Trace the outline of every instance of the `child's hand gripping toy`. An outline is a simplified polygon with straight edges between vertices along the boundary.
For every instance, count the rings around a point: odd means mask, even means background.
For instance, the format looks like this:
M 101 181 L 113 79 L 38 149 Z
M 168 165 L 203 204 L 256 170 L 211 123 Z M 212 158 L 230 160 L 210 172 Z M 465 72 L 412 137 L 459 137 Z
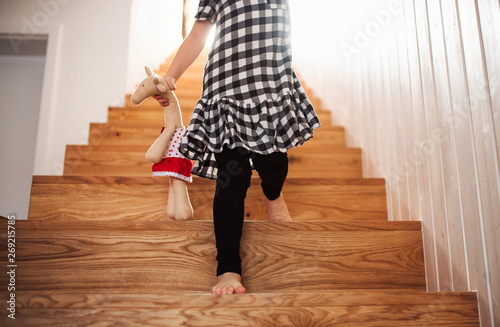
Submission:
M 152 163 L 153 176 L 166 176 L 170 177 L 167 211 L 168 216 L 177 220 L 187 220 L 193 217 L 193 210 L 190 201 L 186 183 L 192 181 L 191 172 L 192 166 L 192 162 L 184 157 L 178 150 L 182 138 L 185 130 L 182 122 L 182 118 L 179 104 L 177 98 L 164 79 L 146 67 L 148 77 L 143 80 L 132 95 L 131 100 L 133 104 L 138 105 L 147 98 L 158 94 L 167 99 L 170 104 L 164 108 L 165 118 L 165 125 L 160 135 L 146 153 L 146 159 Z

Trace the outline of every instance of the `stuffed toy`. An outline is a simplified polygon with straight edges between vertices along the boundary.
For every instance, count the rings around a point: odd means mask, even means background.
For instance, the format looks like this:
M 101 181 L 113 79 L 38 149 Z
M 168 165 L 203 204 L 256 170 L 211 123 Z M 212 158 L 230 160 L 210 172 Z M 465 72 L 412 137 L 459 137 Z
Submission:
M 191 171 L 193 165 L 191 161 L 187 159 L 178 151 L 180 143 L 185 131 L 183 124 L 179 103 L 173 91 L 170 90 L 168 85 L 162 77 L 154 73 L 147 67 L 145 67 L 147 76 L 139 85 L 132 95 L 131 100 L 133 104 L 139 105 L 147 98 L 158 94 L 167 99 L 169 104 L 164 110 L 165 124 L 160 135 L 147 152 L 145 158 L 152 163 L 153 176 L 169 176 L 169 191 L 167 209 L 167 215 L 177 220 L 187 220 L 193 217 L 193 210 L 191 205 L 187 188 L 186 182 L 192 182 Z

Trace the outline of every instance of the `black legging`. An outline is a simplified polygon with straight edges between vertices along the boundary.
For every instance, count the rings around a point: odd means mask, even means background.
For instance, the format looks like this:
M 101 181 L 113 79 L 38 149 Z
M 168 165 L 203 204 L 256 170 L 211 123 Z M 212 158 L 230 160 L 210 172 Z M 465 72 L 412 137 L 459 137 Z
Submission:
M 288 161 L 287 154 L 278 152 L 267 155 L 262 155 L 250 152 L 242 148 L 230 149 L 225 148 L 221 153 L 215 154 L 217 165 L 217 184 L 214 198 L 213 211 L 218 263 L 217 276 L 229 272 L 241 274 L 240 243 L 244 218 L 244 201 L 250 184 L 251 174 L 250 158 L 253 164 L 261 179 L 261 185 L 265 196 L 270 200 L 276 200 L 280 195 L 288 170 Z

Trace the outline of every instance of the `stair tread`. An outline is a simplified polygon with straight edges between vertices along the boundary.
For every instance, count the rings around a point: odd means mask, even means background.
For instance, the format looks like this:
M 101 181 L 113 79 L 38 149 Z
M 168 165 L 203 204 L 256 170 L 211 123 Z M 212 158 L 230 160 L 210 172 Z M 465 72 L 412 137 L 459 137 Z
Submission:
M 66 149 L 64 175 L 91 175 L 102 176 L 106 175 L 137 176 L 147 176 L 151 174 L 151 164 L 143 158 L 149 146 L 92 145 L 68 145 Z M 361 152 L 359 148 L 332 147 L 321 153 L 319 148 L 311 143 L 298 148 L 288 150 L 289 170 L 288 177 L 328 178 L 362 178 Z
M 92 126 L 90 132 L 90 138 L 87 145 L 98 146 L 102 145 L 115 146 L 126 144 L 129 146 L 139 146 L 143 147 L 152 145 L 160 134 L 160 127 L 156 126 L 150 128 L 132 127 L 102 127 Z M 324 148 L 345 147 L 345 141 L 344 132 L 340 131 L 323 132 L 319 133 L 315 133 L 313 142 L 306 142 L 303 146 L 310 147 L 319 147 Z
M 91 220 L 128 220 L 133 219 L 146 220 L 167 220 L 166 211 L 168 192 L 168 178 L 146 177 L 128 177 L 34 176 L 33 181 L 29 219 L 58 220 L 78 219 Z M 295 220 L 303 221 L 318 220 L 346 221 L 387 220 L 387 209 L 384 179 L 312 179 L 288 178 L 283 189 L 290 213 Z M 195 177 L 193 182 L 188 186 L 196 220 L 212 220 L 212 207 L 215 182 Z M 267 220 L 267 206 L 258 179 L 253 177 L 245 207 L 246 220 Z
M 160 123 L 164 121 L 164 115 L 161 109 L 155 110 L 131 109 L 126 108 L 122 110 L 112 110 L 108 111 L 108 122 L 125 121 L 132 121 L 138 125 L 145 123 L 154 122 L 160 122 Z M 318 111 L 317 115 L 323 127 L 331 125 L 331 114 L 326 111 Z M 190 121 L 192 113 L 192 109 L 190 110 L 182 110 L 183 123 L 186 124 Z M 181 106 L 183 102 L 180 100 Z
M 18 223 L 24 230 L 45 230 L 52 231 L 69 230 L 104 231 L 112 230 L 121 233 L 125 233 L 133 231 L 174 231 L 178 232 L 187 231 L 213 232 L 213 222 L 204 220 L 178 221 L 167 219 L 162 220 L 152 219 L 133 219 L 133 217 L 127 221 L 109 220 L 104 219 L 99 221 L 90 221 L 83 218 L 78 220 L 30 220 Z M 243 231 L 262 232 L 275 232 L 279 231 L 284 233 L 307 232 L 370 232 L 385 231 L 389 232 L 394 231 L 421 231 L 421 222 L 415 221 L 380 221 L 374 220 L 350 222 L 351 221 L 339 221 L 335 222 L 315 221 L 274 222 L 251 220 L 245 220 L 243 227 Z
M 153 292 L 159 289 L 175 291 L 207 291 L 215 282 L 215 249 L 212 221 L 189 221 L 185 222 L 169 221 L 143 222 L 131 219 L 125 223 L 100 221 L 45 222 L 36 220 L 20 221 L 16 223 L 16 262 L 21 268 L 16 273 L 16 291 L 61 290 L 82 293 L 92 292 L 129 293 Z M 242 243 L 243 279 L 249 292 L 275 291 L 306 291 L 329 289 L 378 288 L 391 289 L 406 288 L 425 289 L 425 276 L 420 222 L 300 222 L 284 223 L 249 221 L 244 223 Z M 6 274 L 0 276 L 0 282 L 6 282 Z M 4 247 L 1 254 L 6 256 Z
M 15 321 L 27 326 L 63 326 L 74 325 L 76 320 L 82 325 L 95 325 L 104 326 L 120 324 L 130 326 L 196 326 L 200 327 L 215 326 L 330 326 L 375 326 L 379 327 L 416 325 L 421 326 L 479 326 L 477 302 L 475 293 L 428 293 L 424 291 L 408 289 L 400 290 L 344 290 L 324 292 L 278 293 L 258 293 L 226 296 L 222 295 L 216 296 L 205 293 L 168 293 L 106 294 L 98 293 L 78 294 L 70 293 L 66 294 L 41 292 L 30 294 L 20 291 L 17 296 L 18 313 Z
M 91 223 L 81 221 L 64 223 L 55 221 L 49 224 L 29 220 L 16 222 L 16 263 L 20 268 L 16 273 L 16 291 L 55 290 L 81 292 L 140 293 L 161 289 L 175 291 L 205 291 L 215 284 L 215 249 L 212 223 L 207 221 L 169 222 L 128 222 L 138 226 L 142 225 L 141 229 L 125 229 L 125 224 L 101 222 Z M 244 226 L 241 251 L 243 264 L 243 280 L 249 292 L 276 291 L 310 291 L 318 289 L 387 288 L 397 289 L 402 288 L 425 289 L 425 275 L 420 224 L 416 222 L 386 222 L 387 226 L 398 226 L 397 230 L 380 230 L 380 225 L 371 224 L 376 229 L 365 229 L 362 223 L 345 224 L 328 222 L 318 223 L 303 222 L 285 223 L 261 222 L 245 222 Z M 0 281 L 6 282 L 7 275 L 0 277 Z
M 37 326 L 65 327 L 70 326 L 156 326 L 160 327 L 169 326 L 201 327 L 238 326 L 274 327 L 279 326 L 359 326 L 378 327 L 415 325 L 420 326 L 439 326 L 443 327 L 472 326 L 480 327 L 477 310 L 473 304 L 459 304 L 451 306 L 426 304 L 428 305 L 398 305 L 360 306 L 314 307 L 283 307 L 279 306 L 265 307 L 241 307 L 228 310 L 216 307 L 212 308 L 197 308 L 125 309 L 102 309 L 98 308 L 86 309 L 57 309 L 31 308 L 27 310 L 20 309 L 20 315 L 16 321 L 26 327 Z M 74 325 L 76 320 L 80 325 Z
M 62 183 L 73 184 L 78 183 L 82 184 L 91 183 L 101 183 L 106 184 L 110 183 L 115 184 L 164 184 L 165 181 L 160 178 L 155 177 L 133 176 L 129 177 L 125 176 L 66 176 L 44 175 L 35 175 L 33 178 L 33 183 L 45 184 L 48 183 Z M 376 185 L 381 186 L 385 185 L 385 179 L 381 178 L 304 178 L 288 177 L 284 185 L 340 185 L 344 186 L 351 185 L 365 185 L 372 186 Z M 215 181 L 194 177 L 193 182 L 189 185 L 203 185 L 216 183 Z M 254 181 L 251 183 L 258 183 Z
M 91 123 L 90 126 L 88 145 L 118 145 L 122 144 L 133 145 L 150 146 L 160 134 L 162 123 L 141 124 L 141 125 L 118 122 L 113 123 Z M 314 143 L 310 142 L 306 142 L 305 147 L 310 145 L 326 147 L 336 146 L 345 147 L 345 133 L 344 128 L 336 126 L 331 127 L 325 127 L 315 131 L 313 139 Z
M 310 307 L 314 306 L 321 307 L 348 306 L 410 305 L 425 304 L 439 301 L 440 304 L 469 304 L 477 300 L 477 294 L 473 292 L 428 292 L 424 290 L 406 289 L 398 289 L 376 290 L 370 289 L 320 290 L 313 292 L 278 292 L 250 293 L 227 296 L 207 294 L 209 292 L 186 292 L 180 293 L 166 292 L 159 289 L 152 293 L 99 293 L 89 292 L 85 294 L 60 292 L 39 292 L 19 291 L 17 297 L 18 304 L 22 308 L 47 308 L 58 309 L 67 308 L 71 309 L 99 307 L 105 309 L 134 307 L 139 308 L 191 307 L 201 308 L 206 307 L 221 307 L 225 308 L 278 306 L 287 307 Z

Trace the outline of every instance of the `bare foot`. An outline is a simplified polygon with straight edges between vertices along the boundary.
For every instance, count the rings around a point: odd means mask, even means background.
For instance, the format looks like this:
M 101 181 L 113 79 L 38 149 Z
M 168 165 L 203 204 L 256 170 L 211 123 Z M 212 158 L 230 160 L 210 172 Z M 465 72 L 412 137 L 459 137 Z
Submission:
M 241 275 L 234 273 L 226 273 L 218 276 L 218 280 L 217 284 L 213 287 L 211 292 L 215 295 L 228 294 L 242 294 L 246 292 L 246 288 L 241 284 Z
M 272 221 L 283 221 L 287 222 L 289 221 L 293 221 L 287 208 L 287 206 L 284 200 L 283 194 L 280 194 L 280 197 L 275 200 L 272 201 L 268 200 L 268 206 L 269 220 Z

